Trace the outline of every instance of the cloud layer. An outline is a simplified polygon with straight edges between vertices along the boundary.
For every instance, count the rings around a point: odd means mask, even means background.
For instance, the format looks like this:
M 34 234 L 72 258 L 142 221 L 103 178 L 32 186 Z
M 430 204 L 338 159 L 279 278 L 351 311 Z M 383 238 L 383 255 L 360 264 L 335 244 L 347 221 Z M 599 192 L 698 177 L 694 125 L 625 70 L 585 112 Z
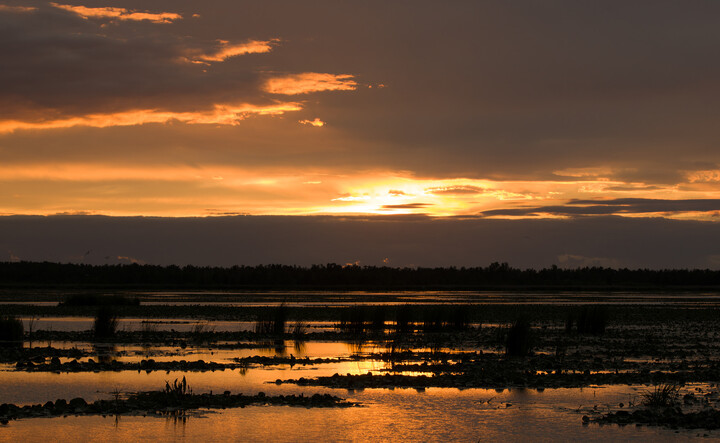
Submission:
M 98 1 L 63 2 L 0 0 L 0 187 L 0 213 L 35 214 L 74 212 L 132 215 L 407 213 L 449 216 L 517 217 L 650 216 L 714 220 L 720 195 L 720 84 L 718 3 L 702 1 L 577 2 L 572 0 L 501 2 L 379 2 L 220 0 L 208 3 L 171 0 L 148 2 L 133 0 L 110 6 Z

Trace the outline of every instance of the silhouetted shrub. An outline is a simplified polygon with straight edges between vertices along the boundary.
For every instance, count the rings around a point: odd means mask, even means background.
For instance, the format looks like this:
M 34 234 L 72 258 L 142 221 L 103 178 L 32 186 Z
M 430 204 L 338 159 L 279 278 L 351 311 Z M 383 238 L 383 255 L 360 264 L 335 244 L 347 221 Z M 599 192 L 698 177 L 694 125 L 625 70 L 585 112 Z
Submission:
M 8 316 L 0 318 L 0 346 L 9 347 L 22 346 L 24 329 L 22 321 L 15 317 Z
M 117 316 L 113 312 L 113 311 L 105 307 L 101 307 L 97 312 L 94 321 L 93 329 L 94 337 L 97 339 L 106 339 L 112 337 L 116 332 L 118 324 Z
M 507 356 L 525 356 L 532 350 L 532 337 L 531 326 L 528 320 L 524 318 L 521 318 L 516 321 L 513 324 L 507 331 L 505 346 Z

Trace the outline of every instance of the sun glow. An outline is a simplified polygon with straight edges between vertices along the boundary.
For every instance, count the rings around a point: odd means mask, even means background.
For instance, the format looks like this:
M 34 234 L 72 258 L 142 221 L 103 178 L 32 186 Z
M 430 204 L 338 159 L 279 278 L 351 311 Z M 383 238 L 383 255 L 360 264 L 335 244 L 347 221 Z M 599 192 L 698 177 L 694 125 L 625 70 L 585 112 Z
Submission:
M 715 215 L 711 210 L 698 211 L 692 208 L 663 213 L 628 203 L 633 198 L 650 198 L 667 200 L 717 197 L 701 190 L 680 191 L 674 187 L 647 189 L 643 184 L 612 181 L 502 181 L 466 178 L 446 179 L 419 178 L 403 172 L 385 171 L 352 172 L 348 171 L 264 168 L 245 168 L 218 164 L 198 166 L 145 165 L 141 167 L 129 162 L 125 164 L 68 163 L 60 164 L 0 165 L 0 183 L 5 191 L 0 197 L 0 212 L 18 214 L 87 213 L 112 215 L 181 216 L 206 216 L 235 214 L 298 215 L 327 214 L 408 215 L 412 214 L 437 217 L 478 216 L 497 218 L 564 218 L 587 213 L 620 215 L 626 217 L 658 215 L 663 217 L 705 219 Z M 30 189 L 25 183 L 34 183 Z

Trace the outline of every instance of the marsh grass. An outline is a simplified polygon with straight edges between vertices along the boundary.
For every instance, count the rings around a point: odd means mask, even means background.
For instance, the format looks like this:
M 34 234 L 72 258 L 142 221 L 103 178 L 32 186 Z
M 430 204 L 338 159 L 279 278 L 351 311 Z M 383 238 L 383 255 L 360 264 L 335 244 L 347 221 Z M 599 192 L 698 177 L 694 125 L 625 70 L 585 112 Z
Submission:
M 181 398 L 187 395 L 192 395 L 192 390 L 188 385 L 184 375 L 182 379 L 179 383 L 177 378 L 171 385 L 167 380 L 165 383 L 164 394 L 177 398 Z
M 650 407 L 666 407 L 673 406 L 678 402 L 679 396 L 679 391 L 680 387 L 674 383 L 668 383 L 664 384 L 658 385 L 651 391 L 648 391 L 643 394 L 642 405 Z
M 519 318 L 507 329 L 505 339 L 505 347 L 506 355 L 513 357 L 522 357 L 528 355 L 532 349 L 532 342 L 533 340 L 530 322 L 525 318 Z
M 5 317 L 0 317 L 0 346 L 9 347 L 22 347 L 24 328 L 22 321 L 19 318 L 11 316 L 7 316 Z
M 97 312 L 94 320 L 93 329 L 93 334 L 95 339 L 107 339 L 112 337 L 117 332 L 118 320 L 113 311 L 106 307 L 101 307 Z

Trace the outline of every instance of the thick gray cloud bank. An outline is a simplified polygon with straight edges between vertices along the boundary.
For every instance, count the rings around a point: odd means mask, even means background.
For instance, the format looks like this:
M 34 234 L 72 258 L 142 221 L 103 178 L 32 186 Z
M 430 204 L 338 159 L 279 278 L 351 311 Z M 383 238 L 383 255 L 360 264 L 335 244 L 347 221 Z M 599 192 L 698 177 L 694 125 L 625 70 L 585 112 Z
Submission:
M 187 264 L 226 266 L 276 263 L 304 265 L 333 262 L 342 264 L 356 262 L 362 265 L 382 265 L 384 261 L 391 266 L 485 266 L 494 261 L 505 261 L 516 267 L 544 267 L 556 264 L 563 267 L 598 266 L 641 268 L 705 268 L 720 269 L 720 223 L 644 218 L 600 217 L 554 220 L 432 219 L 418 216 L 392 217 L 312 217 L 247 216 L 204 218 L 120 218 L 96 216 L 54 216 L 48 217 L 10 216 L 0 218 L 0 260 L 41 260 L 98 264 L 109 263 Z

